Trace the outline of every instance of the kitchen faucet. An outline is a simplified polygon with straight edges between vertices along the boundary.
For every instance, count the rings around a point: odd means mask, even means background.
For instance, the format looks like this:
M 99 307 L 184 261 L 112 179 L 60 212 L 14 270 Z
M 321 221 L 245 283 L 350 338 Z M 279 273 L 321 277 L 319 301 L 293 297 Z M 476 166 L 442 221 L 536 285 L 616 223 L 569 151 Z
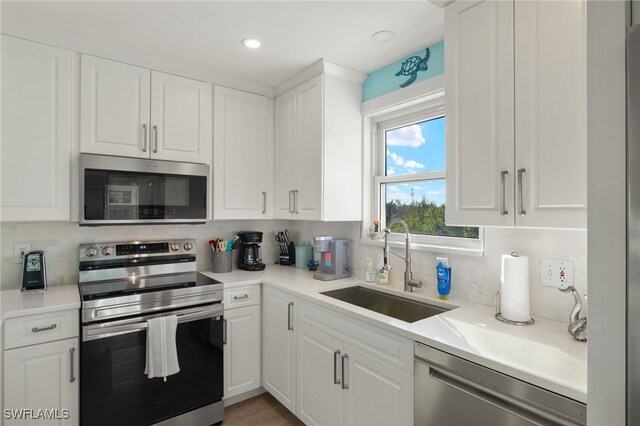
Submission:
M 388 271 L 391 267 L 389 261 L 389 252 L 399 257 L 405 261 L 404 284 L 404 291 L 413 292 L 414 287 L 421 288 L 422 286 L 422 281 L 413 279 L 411 268 L 411 258 L 410 235 L 408 226 L 404 220 L 396 218 L 390 222 L 388 226 L 383 229 L 384 234 L 384 263 L 383 268 Z M 404 257 L 397 253 L 389 249 L 388 242 L 388 236 L 391 231 L 390 227 L 397 223 L 401 224 L 405 230 L 405 255 Z

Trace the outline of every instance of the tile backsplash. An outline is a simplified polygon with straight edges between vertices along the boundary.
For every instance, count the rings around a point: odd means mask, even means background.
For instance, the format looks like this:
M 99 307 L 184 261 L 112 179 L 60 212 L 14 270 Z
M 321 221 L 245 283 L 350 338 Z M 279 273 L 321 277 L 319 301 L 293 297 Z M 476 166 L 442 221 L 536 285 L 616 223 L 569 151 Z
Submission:
M 350 239 L 354 242 L 351 253 L 355 277 L 363 278 L 365 258 L 370 257 L 377 263 L 381 248 L 359 243 L 360 222 L 297 222 L 281 220 L 257 220 L 253 221 L 217 221 L 202 225 L 86 227 L 79 227 L 77 223 L 55 222 L 0 222 L 0 289 L 20 288 L 21 265 L 13 263 L 13 245 L 17 243 L 32 243 L 32 249 L 44 250 L 47 257 L 49 285 L 76 283 L 78 274 L 78 244 L 101 241 L 151 240 L 161 238 L 196 238 L 199 254 L 197 265 L 199 270 L 211 269 L 207 240 L 218 237 L 229 237 L 242 230 L 255 230 L 264 232 L 262 252 L 265 263 L 274 263 L 278 256 L 274 236 L 277 231 L 289 228 L 294 242 L 310 242 L 313 235 L 327 234 Z M 554 288 L 542 286 L 540 282 L 540 258 L 564 259 L 574 261 L 574 284 L 581 294 L 587 293 L 587 231 L 497 228 L 485 228 L 484 257 L 475 257 L 417 251 L 413 251 L 413 269 L 415 277 L 423 281 L 424 286 L 416 291 L 433 296 L 437 295 L 435 269 L 437 255 L 448 256 L 452 269 L 452 285 L 451 300 L 461 299 L 494 306 L 495 293 L 500 288 L 501 256 L 516 251 L 529 258 L 530 267 L 529 271 L 531 310 L 533 317 L 543 317 L 560 321 L 567 321 L 573 302 L 571 295 L 560 292 Z M 401 289 L 404 269 L 403 261 L 394 257 L 390 277 L 391 286 Z

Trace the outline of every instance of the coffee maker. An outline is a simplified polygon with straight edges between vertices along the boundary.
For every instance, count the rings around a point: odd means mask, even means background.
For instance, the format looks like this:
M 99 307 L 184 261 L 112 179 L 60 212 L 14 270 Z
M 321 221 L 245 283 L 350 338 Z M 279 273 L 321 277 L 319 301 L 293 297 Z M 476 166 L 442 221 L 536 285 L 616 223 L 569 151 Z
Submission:
M 255 271 L 261 271 L 265 269 L 265 265 L 262 261 L 261 251 L 259 243 L 261 243 L 263 234 L 262 232 L 254 231 L 242 231 L 237 233 L 240 240 L 240 244 L 238 256 L 238 268 L 242 270 Z
M 349 240 L 343 239 L 335 239 L 331 236 L 318 236 L 313 238 L 314 245 L 314 250 L 320 254 L 319 267 L 319 271 L 313 274 L 313 278 L 325 281 L 333 280 L 350 277 L 351 273 L 351 268 L 349 264 Z
M 33 251 L 24 255 L 22 287 L 20 291 L 42 291 L 46 290 L 47 281 L 45 257 L 44 251 Z

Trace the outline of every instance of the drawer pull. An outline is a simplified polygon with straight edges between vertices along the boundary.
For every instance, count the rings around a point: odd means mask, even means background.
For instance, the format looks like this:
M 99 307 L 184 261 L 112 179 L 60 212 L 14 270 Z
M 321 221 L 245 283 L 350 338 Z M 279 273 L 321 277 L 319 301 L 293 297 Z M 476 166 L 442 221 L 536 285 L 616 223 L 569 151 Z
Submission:
M 52 330 L 56 328 L 57 328 L 57 324 L 51 324 L 50 326 L 46 327 L 34 327 L 30 330 L 35 333 L 45 331 Z
M 237 296 L 237 295 L 233 297 L 234 300 L 238 300 L 247 299 L 249 298 L 249 295 L 247 294 L 245 294 L 241 296 Z

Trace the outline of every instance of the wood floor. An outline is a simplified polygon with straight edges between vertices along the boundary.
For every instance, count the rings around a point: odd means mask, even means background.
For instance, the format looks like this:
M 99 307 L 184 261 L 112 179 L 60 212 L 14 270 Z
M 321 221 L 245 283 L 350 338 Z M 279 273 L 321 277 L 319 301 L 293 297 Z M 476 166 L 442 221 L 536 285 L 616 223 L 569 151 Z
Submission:
M 223 422 L 218 424 L 225 426 L 248 426 L 252 425 L 269 426 L 287 426 L 291 425 L 295 426 L 304 425 L 299 419 L 282 405 L 272 396 L 268 393 L 264 393 L 260 395 L 225 408 L 224 418 Z

